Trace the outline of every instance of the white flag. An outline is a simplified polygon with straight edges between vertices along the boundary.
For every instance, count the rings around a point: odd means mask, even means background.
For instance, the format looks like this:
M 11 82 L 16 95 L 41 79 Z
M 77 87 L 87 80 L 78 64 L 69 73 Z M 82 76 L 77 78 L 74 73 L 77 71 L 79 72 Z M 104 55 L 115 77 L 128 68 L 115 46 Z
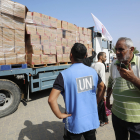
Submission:
M 113 39 L 103 24 L 91 13 L 92 16 L 95 23 L 96 27 L 98 31 L 102 31 L 102 33 L 107 40 L 112 41 Z

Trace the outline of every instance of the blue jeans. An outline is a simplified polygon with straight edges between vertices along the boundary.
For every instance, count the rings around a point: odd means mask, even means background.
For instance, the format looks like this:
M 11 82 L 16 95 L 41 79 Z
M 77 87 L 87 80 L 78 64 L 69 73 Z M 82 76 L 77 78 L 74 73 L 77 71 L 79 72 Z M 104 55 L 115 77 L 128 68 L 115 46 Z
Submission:
M 113 127 L 115 132 L 116 140 L 128 140 L 128 131 L 130 134 L 130 140 L 140 140 L 140 123 L 136 123 L 128 122 L 125 121 L 120 119 L 112 113 L 112 121 Z
M 96 129 L 85 132 L 84 133 L 76 134 L 71 133 L 64 128 L 64 138 L 63 136 L 64 140 L 80 140 L 82 136 L 83 135 L 85 139 L 86 140 L 96 140 L 96 134 L 95 136 Z

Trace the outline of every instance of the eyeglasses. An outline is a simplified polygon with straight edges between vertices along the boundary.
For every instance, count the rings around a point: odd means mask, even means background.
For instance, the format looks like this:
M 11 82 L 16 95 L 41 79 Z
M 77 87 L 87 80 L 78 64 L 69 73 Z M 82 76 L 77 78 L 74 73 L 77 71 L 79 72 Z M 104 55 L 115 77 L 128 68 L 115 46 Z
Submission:
M 118 48 L 115 48 L 116 53 L 118 50 L 118 52 L 122 52 L 127 50 L 131 50 L 130 49 L 126 49 L 120 48 L 116 49 Z

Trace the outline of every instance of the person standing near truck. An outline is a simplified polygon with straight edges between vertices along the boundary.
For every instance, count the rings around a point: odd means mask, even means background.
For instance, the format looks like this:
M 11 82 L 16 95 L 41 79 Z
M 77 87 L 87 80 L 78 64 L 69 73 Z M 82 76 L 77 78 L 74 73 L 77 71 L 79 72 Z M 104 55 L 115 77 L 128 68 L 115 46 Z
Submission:
M 99 121 L 97 107 L 97 103 L 102 99 L 103 95 L 104 88 L 104 84 L 101 80 L 101 79 L 96 72 L 96 71 L 82 63 L 84 58 L 86 57 L 87 50 L 85 46 L 83 44 L 79 43 L 75 43 L 71 50 L 70 57 L 72 63 L 71 67 L 61 72 L 56 79 L 54 83 L 53 88 L 51 92 L 49 97 L 48 102 L 53 112 L 59 119 L 63 119 L 64 124 L 65 122 L 64 135 L 64 140 L 80 140 L 83 134 L 86 140 L 96 140 L 96 138 L 95 134 L 96 130 L 99 126 Z M 57 99 L 59 97 L 60 93 L 61 93 L 64 99 L 66 111 L 65 113 L 61 113 L 61 112 L 58 106 Z M 98 89 L 97 96 L 96 98 L 96 91 L 98 85 Z

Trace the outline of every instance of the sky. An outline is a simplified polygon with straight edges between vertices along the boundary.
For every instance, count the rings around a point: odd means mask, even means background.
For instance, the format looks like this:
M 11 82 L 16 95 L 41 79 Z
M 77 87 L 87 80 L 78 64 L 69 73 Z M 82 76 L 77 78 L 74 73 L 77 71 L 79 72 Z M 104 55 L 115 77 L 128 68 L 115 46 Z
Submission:
M 132 39 L 135 48 L 136 47 L 140 52 L 140 0 L 16 0 L 14 1 L 25 5 L 32 12 L 36 12 L 48 15 L 49 16 L 75 24 L 81 27 L 86 27 L 84 28 L 95 26 L 95 24 L 91 15 L 92 12 L 103 24 L 106 28 L 112 37 L 113 39 L 113 44 L 115 45 L 118 38 L 123 37 L 127 37 Z

